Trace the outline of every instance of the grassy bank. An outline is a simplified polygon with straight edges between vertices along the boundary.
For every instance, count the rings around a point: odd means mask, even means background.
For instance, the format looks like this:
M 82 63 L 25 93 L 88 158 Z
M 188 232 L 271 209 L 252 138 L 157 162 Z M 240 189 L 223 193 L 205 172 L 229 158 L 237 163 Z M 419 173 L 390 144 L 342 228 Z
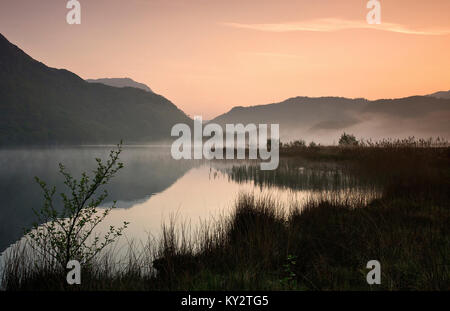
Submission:
M 18 247 L 8 259 L 2 285 L 9 290 L 450 290 L 450 173 L 450 149 L 445 147 L 419 146 L 384 146 L 336 147 L 305 147 L 281 149 L 284 157 L 322 161 L 343 162 L 351 174 L 382 185 L 382 196 L 374 200 L 365 200 L 364 195 L 347 201 L 334 197 L 333 193 L 312 199 L 303 206 L 282 206 L 273 198 L 243 194 L 237 199 L 233 213 L 228 217 L 205 225 L 193 235 L 172 223 L 167 225 L 158 240 L 150 240 L 147 246 L 138 251 L 131 247 L 126 264 L 119 267 L 112 260 L 113 255 L 107 252 L 82 270 L 82 285 L 69 287 L 65 284 L 65 271 L 58 271 L 53 263 L 36 264 L 37 253 Z M 374 259 L 381 263 L 381 285 L 368 285 L 366 281 L 366 263 Z

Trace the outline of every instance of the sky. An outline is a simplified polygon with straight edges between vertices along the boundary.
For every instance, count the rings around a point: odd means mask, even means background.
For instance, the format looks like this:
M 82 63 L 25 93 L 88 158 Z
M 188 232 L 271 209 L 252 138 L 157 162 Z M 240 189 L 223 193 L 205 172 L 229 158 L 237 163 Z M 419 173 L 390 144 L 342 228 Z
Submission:
M 369 99 L 392 98 L 426 94 L 450 88 L 450 0 L 381 0 L 381 25 L 370 25 L 366 22 L 367 0 L 299 0 L 295 1 L 241 0 L 81 0 L 81 25 L 70 25 L 66 23 L 67 0 L 0 0 L 0 32 L 32 57 L 52 67 L 68 69 L 85 79 L 129 77 L 148 86 L 154 91 L 166 97 L 190 116 L 201 115 L 206 120 L 226 112 L 235 106 L 249 106 L 279 102 L 294 96 L 323 96 L 364 97 Z

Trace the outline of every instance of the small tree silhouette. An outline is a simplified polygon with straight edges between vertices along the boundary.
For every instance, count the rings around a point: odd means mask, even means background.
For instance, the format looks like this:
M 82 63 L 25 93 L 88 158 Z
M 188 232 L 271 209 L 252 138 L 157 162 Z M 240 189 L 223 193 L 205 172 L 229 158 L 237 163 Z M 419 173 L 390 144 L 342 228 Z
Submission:
M 354 146 L 358 145 L 358 141 L 355 136 L 351 134 L 347 134 L 344 132 L 341 136 L 339 140 L 339 145 L 344 146 Z
M 55 187 L 49 188 L 45 182 L 36 177 L 35 178 L 44 192 L 44 205 L 40 211 L 33 210 L 38 220 L 27 233 L 31 247 L 46 258 L 54 259 L 65 269 L 69 260 L 77 260 L 81 263 L 86 264 L 91 260 L 103 249 L 118 238 L 129 223 L 125 222 L 118 228 L 111 226 L 100 242 L 100 236 L 96 235 L 89 241 L 93 231 L 105 218 L 114 207 L 116 203 L 100 212 L 96 209 L 108 196 L 106 189 L 100 195 L 95 196 L 99 187 L 106 184 L 124 165 L 118 161 L 122 148 L 122 141 L 117 147 L 116 151 L 111 151 L 107 162 L 103 163 L 101 159 L 97 158 L 97 167 L 92 178 L 83 172 L 79 181 L 72 177 L 60 162 L 59 171 L 64 177 L 64 184 L 69 188 L 71 195 L 69 196 L 64 193 L 60 193 L 63 203 L 63 209 L 59 212 L 54 208 L 53 199 L 56 189 Z

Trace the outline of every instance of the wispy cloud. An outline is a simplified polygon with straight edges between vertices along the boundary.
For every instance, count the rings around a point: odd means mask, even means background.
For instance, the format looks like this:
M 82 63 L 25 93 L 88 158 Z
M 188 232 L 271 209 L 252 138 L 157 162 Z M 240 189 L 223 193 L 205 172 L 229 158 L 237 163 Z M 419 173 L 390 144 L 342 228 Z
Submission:
M 281 23 L 259 24 L 228 23 L 224 23 L 224 25 L 236 28 L 250 29 L 253 30 L 269 32 L 291 32 L 298 31 L 321 32 L 331 32 L 344 30 L 361 29 L 370 29 L 413 35 L 445 35 L 450 34 L 450 29 L 412 29 L 400 24 L 382 22 L 381 24 L 373 25 L 369 24 L 365 21 L 361 21 L 337 19 L 329 19 L 318 19 L 292 23 Z
M 273 52 L 243 52 L 245 53 L 241 53 L 241 54 L 253 56 L 269 57 L 284 58 L 301 58 L 302 56 L 294 54 L 283 53 Z

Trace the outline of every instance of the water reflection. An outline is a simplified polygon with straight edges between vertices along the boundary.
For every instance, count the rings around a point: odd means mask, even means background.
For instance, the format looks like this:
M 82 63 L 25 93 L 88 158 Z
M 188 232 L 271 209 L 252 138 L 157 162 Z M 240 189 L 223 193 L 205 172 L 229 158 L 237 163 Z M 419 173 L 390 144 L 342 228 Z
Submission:
M 62 163 L 77 179 L 82 171 L 91 172 L 96 166 L 95 158 L 106 159 L 113 146 L 97 147 L 51 148 L 42 149 L 0 150 L 0 195 L 2 199 L 0 206 L 0 252 L 12 243 L 21 237 L 24 228 L 30 227 L 34 220 L 34 214 L 32 209 L 40 209 L 43 202 L 41 188 L 34 182 L 34 176 L 37 176 L 51 185 L 57 185 L 57 194 L 65 189 L 61 177 L 58 173 L 58 163 Z M 139 202 L 144 202 L 153 195 L 161 192 L 174 183 L 198 162 L 176 161 L 169 156 L 169 147 L 159 146 L 129 146 L 124 148 L 121 159 L 125 166 L 107 187 L 109 194 L 108 201 L 117 200 L 119 208 L 129 208 Z M 56 205 L 60 205 L 59 200 Z
M 344 201 L 354 200 L 357 204 L 363 203 L 360 199 L 369 200 L 378 196 L 378 192 L 373 185 L 350 174 L 344 167 L 331 163 L 314 164 L 300 160 L 285 159 L 281 161 L 278 169 L 274 171 L 261 171 L 258 164 L 253 161 L 234 161 L 230 162 L 218 161 L 197 162 L 193 161 L 176 161 L 171 158 L 168 147 L 125 147 L 121 159 L 125 166 L 108 186 L 109 201 L 117 200 L 117 206 L 97 229 L 95 233 L 106 232 L 110 225 L 119 226 L 125 221 L 131 223 L 124 233 L 126 237 L 120 243 L 125 246 L 130 241 L 145 242 L 151 236 L 158 237 L 163 223 L 174 217 L 180 222 L 188 223 L 193 228 L 199 226 L 202 220 L 206 221 L 227 215 L 232 209 L 239 193 L 249 193 L 259 196 L 268 196 L 286 206 L 294 204 L 300 207 L 308 200 L 326 197 Z M 33 181 L 33 176 L 38 176 L 50 184 L 55 184 L 62 190 L 62 180 L 57 172 L 58 162 L 62 162 L 77 178 L 82 171 L 90 171 L 95 168 L 95 157 L 106 158 L 111 146 L 74 148 L 23 150 L 8 150 L 0 151 L 1 171 L 0 180 L 2 200 L 0 224 L 0 249 L 3 250 L 9 245 L 20 239 L 24 227 L 30 226 L 34 218 L 32 208 L 39 209 L 42 203 L 42 194 L 38 186 Z
M 340 191 L 346 189 L 353 189 L 363 191 L 370 190 L 378 185 L 372 180 L 368 180 L 359 175 L 352 174 L 352 172 L 346 165 L 330 162 L 312 162 L 301 159 L 291 159 L 287 158 L 281 160 L 277 170 L 262 170 L 256 165 L 251 163 L 244 165 L 234 165 L 230 168 L 225 167 L 221 169 L 228 174 L 232 180 L 240 183 L 250 181 L 257 187 L 270 186 L 295 190 L 332 191 Z

